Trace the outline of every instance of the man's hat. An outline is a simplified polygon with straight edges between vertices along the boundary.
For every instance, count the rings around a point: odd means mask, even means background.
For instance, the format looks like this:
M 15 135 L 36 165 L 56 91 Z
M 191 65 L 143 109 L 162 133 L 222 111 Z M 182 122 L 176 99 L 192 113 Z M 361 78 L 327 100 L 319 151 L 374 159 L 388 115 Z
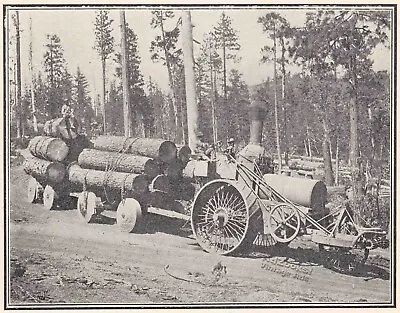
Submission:
M 229 138 L 227 142 L 230 143 L 231 143 L 235 142 L 234 138 Z

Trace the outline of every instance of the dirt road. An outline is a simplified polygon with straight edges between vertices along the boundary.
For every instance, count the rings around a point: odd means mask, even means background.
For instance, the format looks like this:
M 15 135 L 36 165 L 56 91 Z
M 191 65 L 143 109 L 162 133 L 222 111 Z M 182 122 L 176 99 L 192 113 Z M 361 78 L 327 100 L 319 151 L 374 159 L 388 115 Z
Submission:
M 185 225 L 180 221 L 154 216 L 150 218 L 145 233 L 131 234 L 120 232 L 112 216 L 90 224 L 82 223 L 71 204 L 68 210 L 58 211 L 46 211 L 41 204 L 28 204 L 25 199 L 27 176 L 19 166 L 11 169 L 11 187 L 9 215 L 9 230 L 11 277 L 9 305 L 36 303 L 57 304 L 151 304 L 258 303 L 267 306 L 272 303 L 300 302 L 349 303 L 391 303 L 390 254 L 388 250 L 373 252 L 359 276 L 353 276 L 336 273 L 320 265 L 316 246 L 306 238 L 301 238 L 292 243 L 286 251 L 278 251 L 257 247 L 248 255 L 237 257 L 222 257 L 202 252 L 190 232 L 190 225 Z

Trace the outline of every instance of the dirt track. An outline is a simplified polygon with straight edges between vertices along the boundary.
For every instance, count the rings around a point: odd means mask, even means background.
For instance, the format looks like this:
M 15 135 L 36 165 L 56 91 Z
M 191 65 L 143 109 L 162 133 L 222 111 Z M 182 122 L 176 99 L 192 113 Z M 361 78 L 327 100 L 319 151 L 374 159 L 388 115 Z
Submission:
M 299 239 L 292 243 L 287 251 L 276 252 L 263 248 L 257 248 L 249 255 L 238 257 L 224 257 L 207 254 L 200 249 L 190 232 L 190 225 L 184 226 L 182 222 L 156 216 L 150 218 L 146 233 L 136 234 L 123 233 L 113 224 L 115 220 L 109 217 L 92 224 L 83 224 L 70 204 L 69 210 L 57 211 L 46 211 L 41 204 L 28 204 L 25 199 L 27 176 L 19 166 L 11 169 L 10 241 L 11 275 L 10 304 L 44 303 L 159 304 L 180 304 L 237 302 L 269 304 L 275 302 L 329 302 L 352 303 L 356 302 L 391 303 L 390 256 L 389 250 L 372 252 L 363 271 L 358 277 L 336 273 L 320 265 L 316 246 L 306 238 Z M 212 271 L 218 261 L 226 267 L 226 271 Z

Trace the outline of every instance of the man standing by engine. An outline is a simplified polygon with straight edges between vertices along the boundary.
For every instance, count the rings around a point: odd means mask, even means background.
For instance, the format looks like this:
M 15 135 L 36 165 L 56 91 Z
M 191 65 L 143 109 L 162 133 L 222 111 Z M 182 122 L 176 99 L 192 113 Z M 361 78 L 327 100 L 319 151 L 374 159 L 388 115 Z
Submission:
M 235 159 L 235 142 L 234 138 L 229 138 L 227 142 L 227 147 L 224 151 L 225 154 L 234 159 Z

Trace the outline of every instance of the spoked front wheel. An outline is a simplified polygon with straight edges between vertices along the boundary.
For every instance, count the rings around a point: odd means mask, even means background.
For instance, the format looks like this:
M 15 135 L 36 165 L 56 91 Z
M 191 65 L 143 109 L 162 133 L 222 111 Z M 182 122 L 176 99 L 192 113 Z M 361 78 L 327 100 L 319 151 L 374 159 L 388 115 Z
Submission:
M 301 221 L 300 220 L 300 214 L 296 208 L 284 203 L 276 205 L 271 211 L 268 221 L 268 225 L 270 229 L 271 235 L 277 242 L 284 243 L 289 243 L 298 235 L 300 228 Z

